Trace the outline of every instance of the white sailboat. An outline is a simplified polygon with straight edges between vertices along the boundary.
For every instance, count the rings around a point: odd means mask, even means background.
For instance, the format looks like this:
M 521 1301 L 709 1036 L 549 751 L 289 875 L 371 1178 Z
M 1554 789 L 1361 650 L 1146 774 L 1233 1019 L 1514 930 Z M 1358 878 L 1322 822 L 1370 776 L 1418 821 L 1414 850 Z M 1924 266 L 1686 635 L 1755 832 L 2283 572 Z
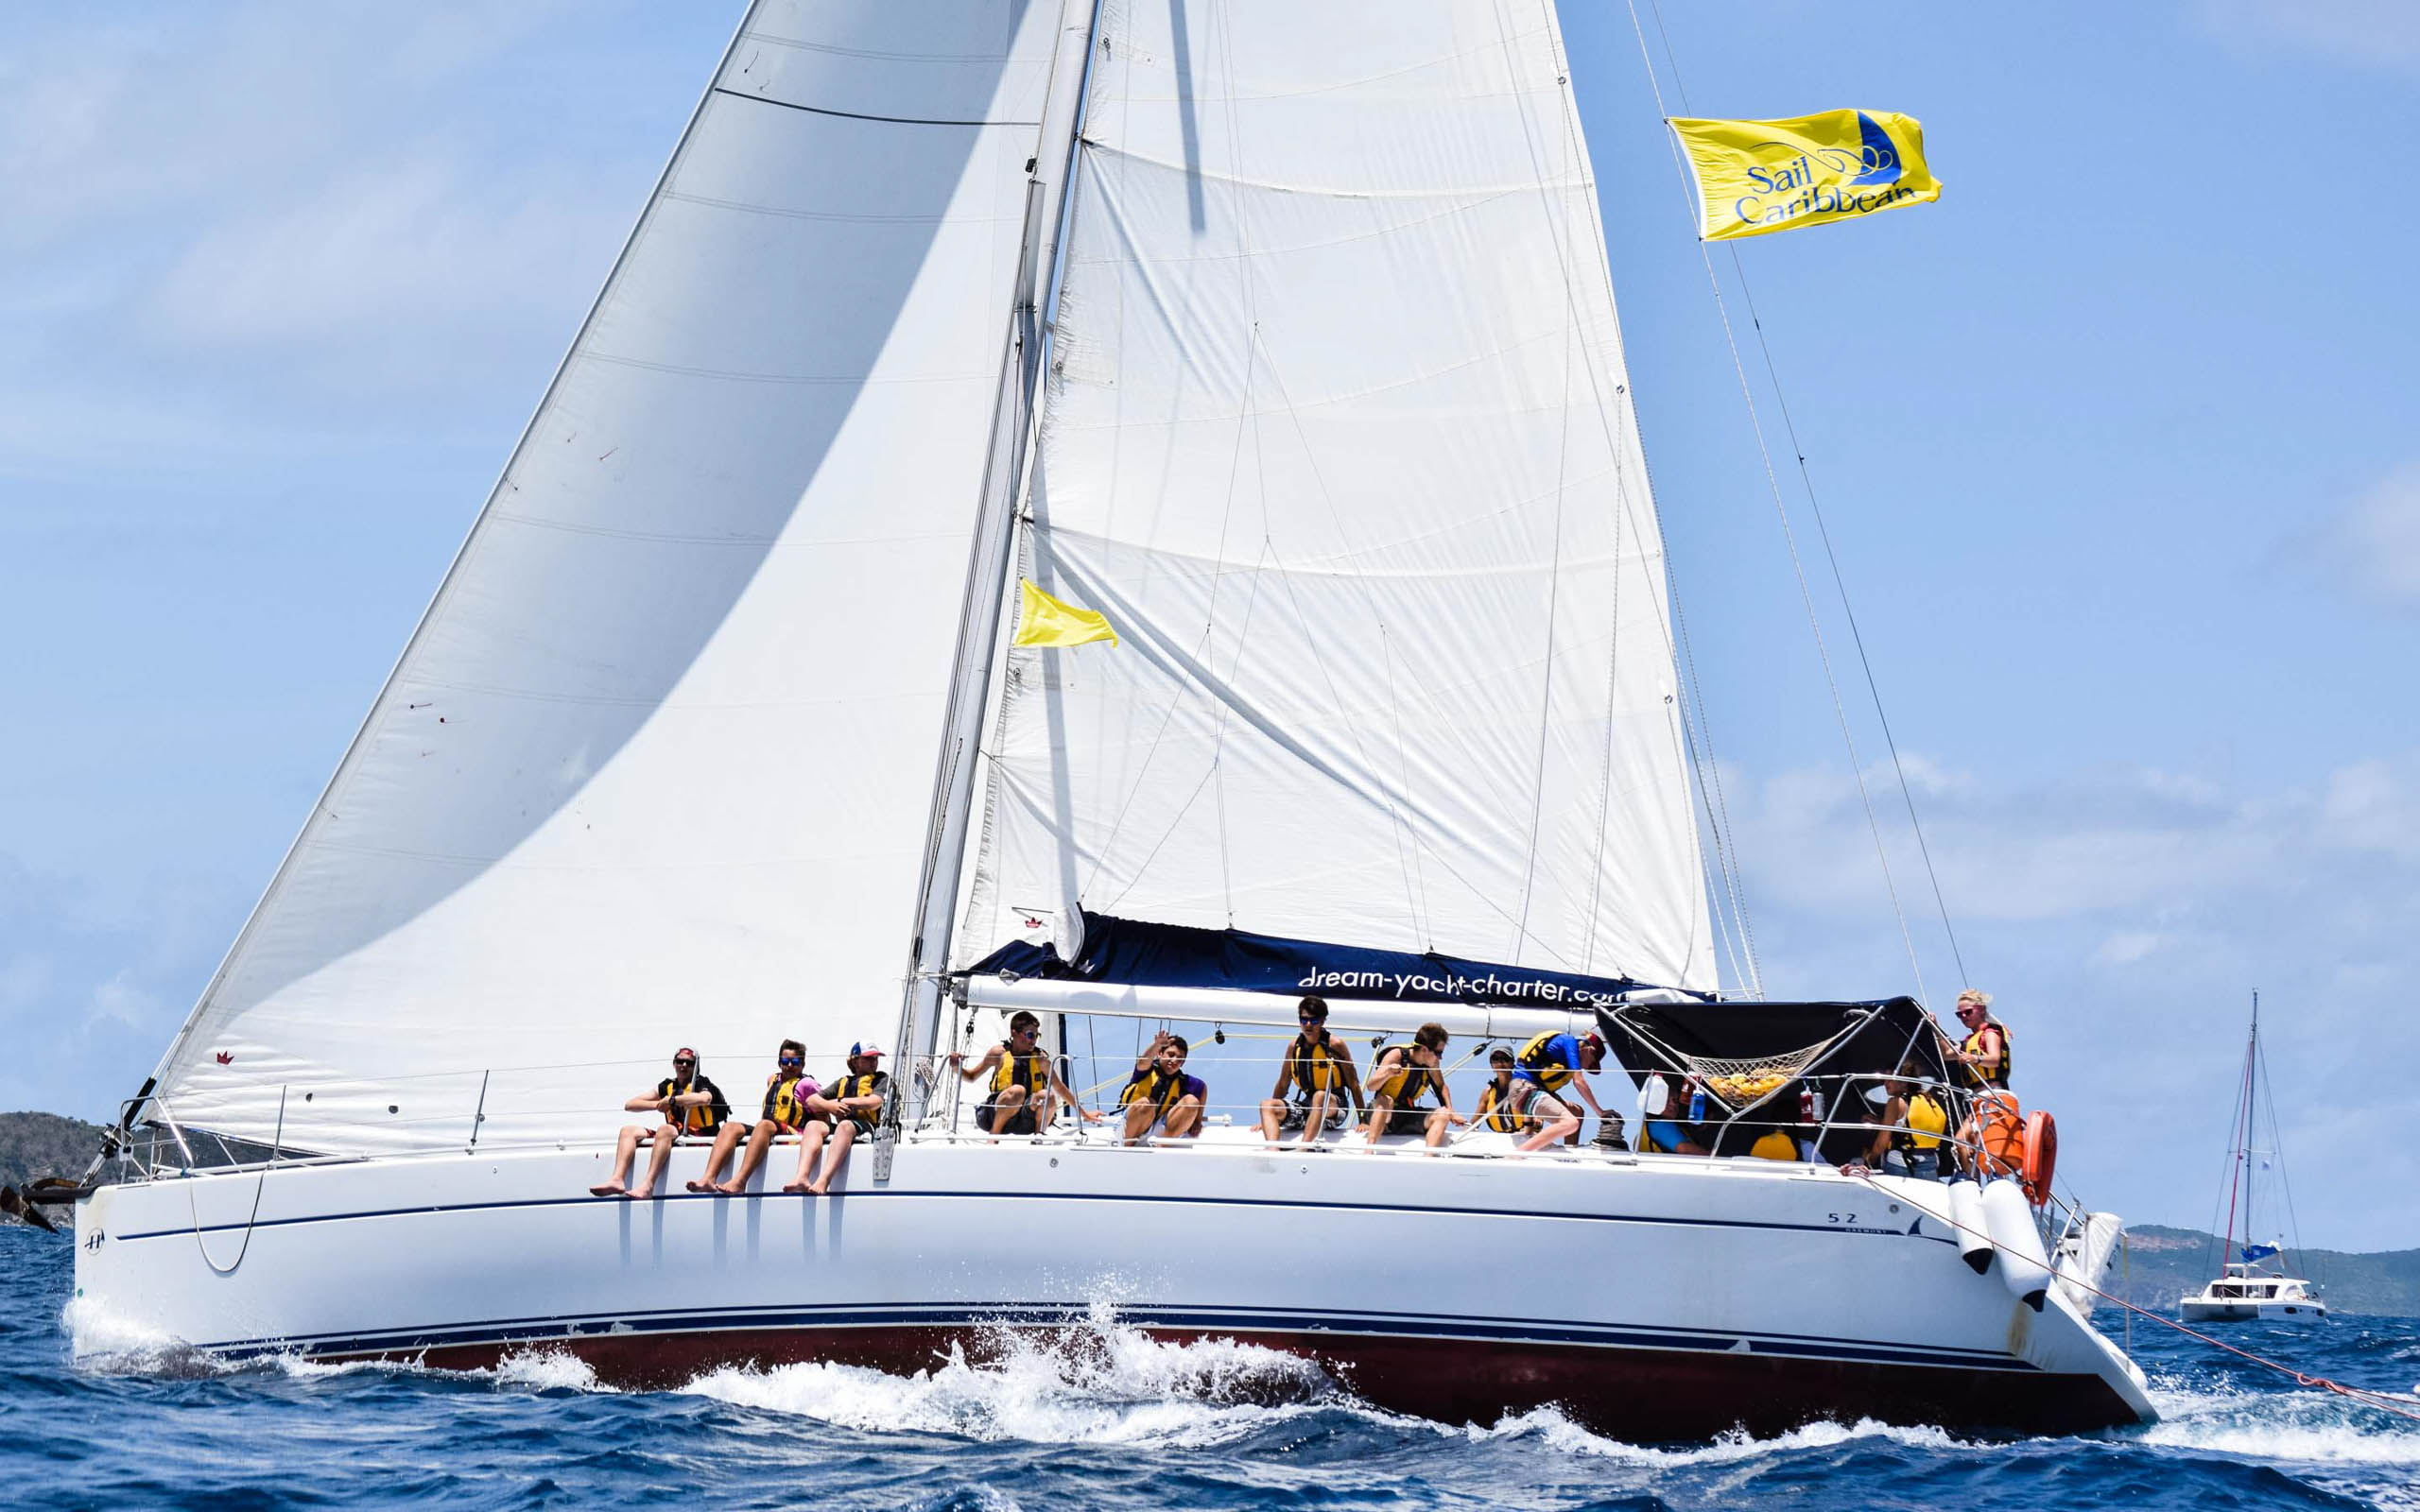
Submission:
M 2327 1307 L 2311 1281 L 2289 1273 L 2282 1234 L 2274 1244 L 2256 1241 L 2256 1174 L 2280 1158 L 2273 1108 L 2270 1113 L 2270 1147 L 2257 1148 L 2256 1127 L 2260 1108 L 2260 1074 L 2265 1065 L 2258 1038 L 2258 1000 L 2256 992 L 2235 1119 L 2226 1194 L 2227 1216 L 2220 1254 L 2221 1274 L 2178 1300 L 2180 1313 L 2187 1322 L 2265 1321 L 2318 1322 L 2327 1317 Z
M 2149 1417 L 2143 1377 L 2048 1278 L 2038 1219 L 2014 1195 L 1836 1170 L 1873 1132 L 1845 1122 L 1874 1074 L 1939 1053 L 1915 1004 L 1722 1004 L 1662 561 L 1588 162 L 1551 0 L 823 0 L 752 4 L 609 281 L 359 736 L 78 1205 L 77 1349 L 141 1337 L 207 1350 L 482 1365 L 517 1347 L 570 1349 L 609 1380 L 671 1383 L 713 1364 L 824 1358 L 909 1370 L 997 1330 L 1066 1327 L 1101 1308 L 1164 1337 L 1228 1336 L 1311 1357 L 1374 1401 L 1459 1419 L 1551 1402 L 1624 1437 L 1687 1436 L 1842 1416 L 2060 1431 Z M 1601 1025 L 1629 1067 L 1716 1085 L 1713 1160 L 1585 1146 L 1513 1160 L 1507 1136 L 1266 1149 L 1253 1123 L 1275 1052 L 1213 1072 L 1221 1114 L 1199 1141 L 1132 1148 L 1073 1120 L 1024 1138 L 982 1138 L 942 1057 L 992 1042 L 1003 1011 L 1043 1012 L 1063 1053 L 1100 1026 L 1162 1021 L 1290 1032 L 1303 991 L 1323 991 L 1340 1032 L 1445 1026 L 1496 1040 Z M 786 1034 L 827 1074 L 854 1040 L 897 1050 L 895 1095 L 834 1196 L 590 1198 L 626 1099 L 686 1043 L 732 1088 Z M 1120 646 L 1011 647 L 1016 577 L 1109 615 Z M 1737 1160 L 1757 1117 L 1788 1126 L 1820 1160 Z

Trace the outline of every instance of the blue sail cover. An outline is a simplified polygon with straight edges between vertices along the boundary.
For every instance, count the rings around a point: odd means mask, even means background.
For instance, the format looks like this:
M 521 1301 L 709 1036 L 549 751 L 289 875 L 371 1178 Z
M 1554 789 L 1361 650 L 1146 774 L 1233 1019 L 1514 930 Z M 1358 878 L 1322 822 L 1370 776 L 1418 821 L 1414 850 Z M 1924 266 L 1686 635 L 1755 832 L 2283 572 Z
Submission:
M 1073 961 L 1061 959 L 1054 945 L 1011 942 L 967 970 L 968 973 L 1283 993 L 1300 992 L 1407 1002 L 1493 1004 L 1580 1009 L 1616 1004 L 1622 995 L 1650 986 L 1629 978 L 1594 976 L 1469 960 L 1435 953 L 1406 953 L 1290 938 L 1234 930 L 1213 930 L 1124 919 L 1085 911 L 1082 947 Z
M 2239 1252 L 2243 1263 L 2250 1263 L 2276 1256 L 2279 1252 L 2278 1246 L 2273 1245 L 2257 1244 L 2248 1244 L 2240 1247 Z

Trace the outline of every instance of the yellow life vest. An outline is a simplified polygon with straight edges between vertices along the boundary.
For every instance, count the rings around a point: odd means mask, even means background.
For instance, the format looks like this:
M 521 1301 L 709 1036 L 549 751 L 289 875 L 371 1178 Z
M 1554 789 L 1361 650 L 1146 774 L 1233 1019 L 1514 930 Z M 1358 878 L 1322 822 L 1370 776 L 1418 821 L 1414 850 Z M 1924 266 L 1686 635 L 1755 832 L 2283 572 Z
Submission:
M 1301 1096 L 1307 1099 L 1314 1091 L 1334 1090 L 1341 1085 L 1341 1074 L 1339 1062 L 1337 1042 L 1331 1035 L 1314 1042 L 1299 1033 L 1288 1053 L 1288 1063 Z
M 994 1099 L 1011 1086 L 1023 1086 L 1030 1097 L 1047 1087 L 1049 1075 L 1049 1056 L 1038 1050 L 1020 1055 L 1004 1047 L 990 1084 L 990 1091 Z
M 1903 1152 L 1928 1151 L 1937 1148 L 1947 1126 L 1947 1114 L 1942 1104 L 1924 1092 L 1916 1092 L 1910 1097 L 1905 1122 L 1909 1127 L 1893 1132 L 1893 1144 Z
M 1755 1141 L 1749 1151 L 1752 1157 L 1774 1160 L 1795 1161 L 1800 1158 L 1795 1142 L 1783 1130 L 1777 1128 L 1769 1130 Z
M 1388 1097 L 1400 1108 L 1409 1108 L 1437 1083 L 1433 1071 L 1412 1061 L 1410 1049 L 1404 1047 L 1391 1047 L 1379 1053 L 1381 1059 L 1392 1055 L 1392 1068 L 1381 1074 L 1374 1062 L 1374 1080 L 1368 1089 L 1372 1097 Z
M 1130 1081 L 1119 1096 L 1120 1106 L 1131 1106 L 1140 1101 L 1154 1107 L 1159 1116 L 1164 1118 L 1171 1106 L 1184 1095 L 1187 1074 L 1183 1072 L 1167 1074 L 1155 1064 L 1147 1072 Z
M 1966 1036 L 1961 1043 L 1962 1053 L 1977 1057 L 1983 1053 L 1985 1030 L 1997 1030 L 1999 1048 L 1996 1057 L 1979 1065 L 1961 1062 L 1959 1069 L 1967 1084 L 1977 1088 L 2009 1088 L 2013 1067 L 2013 1040 L 2006 1026 L 1996 1019 L 1986 1016 L 1983 1025 Z
M 785 1129 L 795 1131 L 802 1126 L 807 1112 L 804 1100 L 798 1095 L 799 1074 L 777 1074 L 769 1080 L 761 1116 Z
M 1496 1084 L 1492 1079 L 1479 1094 L 1477 1117 L 1489 1129 L 1509 1134 L 1520 1132 L 1528 1122 L 1525 1115 L 1512 1108 L 1504 1098 L 1499 1098 Z
M 1572 1079 L 1574 1069 L 1547 1058 L 1547 1044 L 1558 1035 L 1554 1033 L 1541 1033 L 1527 1042 L 1516 1055 L 1516 1064 L 1539 1085 L 1550 1092 L 1559 1091 Z
M 720 1100 L 717 1092 L 707 1104 L 686 1107 L 675 1106 L 667 1109 L 666 1117 L 681 1132 L 689 1134 L 709 1133 L 719 1127 L 721 1122 L 714 1104 Z M 685 1086 L 670 1076 L 660 1081 L 656 1094 L 660 1098 L 703 1091 L 717 1093 L 713 1084 L 696 1076 Z
M 872 1073 L 844 1074 L 822 1089 L 824 1096 L 837 1100 L 886 1093 L 888 1076 L 880 1071 Z M 871 1131 L 875 1114 L 849 1110 L 845 1115 L 864 1128 Z

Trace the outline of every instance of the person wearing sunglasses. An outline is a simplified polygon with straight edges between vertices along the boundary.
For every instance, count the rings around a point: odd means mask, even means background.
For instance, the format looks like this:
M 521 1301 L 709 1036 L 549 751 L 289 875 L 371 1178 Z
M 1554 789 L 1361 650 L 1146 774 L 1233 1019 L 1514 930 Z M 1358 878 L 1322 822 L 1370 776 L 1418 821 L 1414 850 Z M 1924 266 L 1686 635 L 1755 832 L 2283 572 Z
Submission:
M 1050 1127 L 1061 1105 L 1070 1108 L 1086 1123 L 1100 1123 L 1101 1114 L 1082 1107 L 1053 1068 L 1049 1055 L 1039 1048 L 1040 1021 L 1032 1012 L 1020 1010 L 1011 1019 L 1007 1041 L 993 1046 L 978 1062 L 968 1068 L 963 1054 L 952 1053 L 947 1060 L 969 1083 L 990 1077 L 985 1100 L 977 1111 L 977 1127 L 992 1135 L 1037 1134 Z
M 1344 1122 L 1339 1091 L 1349 1094 L 1357 1119 L 1365 1108 L 1364 1094 L 1349 1047 L 1326 1029 L 1329 1006 L 1318 996 L 1305 996 L 1298 1005 L 1299 1035 L 1288 1046 L 1272 1091 L 1260 1108 L 1264 1140 L 1274 1148 L 1285 1129 L 1302 1128 L 1301 1143 L 1313 1147 L 1326 1129 Z
M 1434 1022 L 1421 1025 L 1409 1045 L 1391 1045 L 1374 1055 L 1369 1085 L 1371 1098 L 1367 1143 L 1374 1146 L 1386 1135 L 1424 1134 L 1427 1148 L 1441 1148 L 1453 1126 L 1470 1122 L 1454 1108 L 1442 1066 L 1442 1054 L 1449 1040 L 1448 1031 Z M 1432 1091 L 1440 1101 L 1435 1105 L 1424 1104 L 1421 1099 Z
M 760 1118 L 752 1125 L 737 1119 L 724 1125 L 710 1153 L 700 1178 L 686 1182 L 687 1190 L 693 1194 L 715 1193 L 727 1195 L 741 1194 L 761 1164 L 775 1137 L 799 1134 L 814 1115 L 810 1106 L 821 1089 L 815 1079 L 804 1074 L 804 1047 L 795 1040 L 784 1040 L 777 1050 L 777 1071 L 768 1078 Z M 748 1142 L 737 1171 L 731 1180 L 718 1183 L 717 1179 L 743 1135 Z
M 639 1142 L 650 1134 L 644 1125 L 626 1125 L 620 1132 L 614 1163 L 607 1180 L 591 1187 L 592 1194 L 644 1199 L 651 1197 L 662 1183 L 675 1140 L 716 1133 L 730 1118 L 730 1107 L 718 1088 L 700 1071 L 696 1051 L 683 1046 L 673 1057 L 673 1074 L 658 1082 L 652 1091 L 632 1097 L 625 1104 L 625 1111 L 660 1113 L 664 1122 L 652 1131 L 653 1151 L 647 1178 L 632 1190 L 625 1187 Z

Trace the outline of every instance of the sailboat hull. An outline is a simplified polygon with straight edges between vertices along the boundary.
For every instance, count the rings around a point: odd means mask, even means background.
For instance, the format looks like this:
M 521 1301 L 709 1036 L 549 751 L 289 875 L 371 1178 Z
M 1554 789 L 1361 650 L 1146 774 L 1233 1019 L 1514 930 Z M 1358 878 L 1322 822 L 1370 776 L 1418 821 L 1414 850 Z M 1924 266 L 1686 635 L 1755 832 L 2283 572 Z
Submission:
M 1434 1160 L 1394 1151 L 1266 1154 L 1254 1145 L 1131 1151 L 1095 1142 L 903 1144 L 888 1183 L 861 1153 L 839 1198 L 667 1196 L 642 1202 L 586 1197 L 606 1157 L 588 1150 L 396 1160 L 223 1174 L 106 1188 L 78 1207 L 78 1353 L 182 1347 L 226 1357 L 410 1358 L 440 1366 L 484 1366 L 517 1349 L 576 1353 L 610 1383 L 669 1387 L 719 1366 L 821 1360 L 908 1373 L 959 1348 L 975 1359 L 1040 1334 L 1112 1325 L 1167 1339 L 1227 1338 L 1307 1358 L 1372 1403 L 1455 1422 L 1553 1404 L 1591 1428 L 1631 1439 L 1703 1438 L 1740 1425 L 1764 1434 L 1822 1418 L 2063 1433 L 2149 1418 L 2140 1374 L 2061 1298 L 2035 1315 L 1962 1264 L 1935 1211 L 1943 1189 L 1759 1162 L 1608 1158 Z M 675 1156 L 675 1186 L 702 1158 L 686 1149 Z

